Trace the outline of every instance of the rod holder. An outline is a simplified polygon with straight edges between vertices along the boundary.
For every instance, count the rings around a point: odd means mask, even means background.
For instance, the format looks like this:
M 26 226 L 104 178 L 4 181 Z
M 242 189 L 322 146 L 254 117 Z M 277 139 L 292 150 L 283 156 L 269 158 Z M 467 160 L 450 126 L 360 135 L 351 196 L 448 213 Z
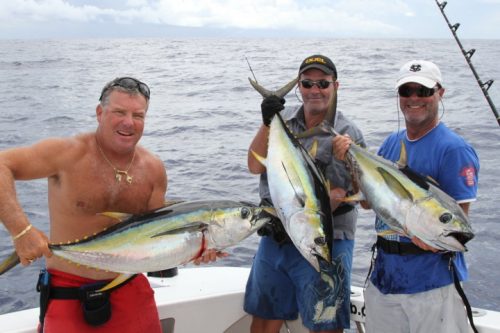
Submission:
M 471 59 L 471 58 L 474 54 L 476 50 L 475 49 L 471 49 L 465 53 L 465 55 L 467 59 Z
M 481 87 L 485 87 L 485 89 L 487 92 L 493 83 L 495 81 L 491 79 L 486 82 L 481 84 Z

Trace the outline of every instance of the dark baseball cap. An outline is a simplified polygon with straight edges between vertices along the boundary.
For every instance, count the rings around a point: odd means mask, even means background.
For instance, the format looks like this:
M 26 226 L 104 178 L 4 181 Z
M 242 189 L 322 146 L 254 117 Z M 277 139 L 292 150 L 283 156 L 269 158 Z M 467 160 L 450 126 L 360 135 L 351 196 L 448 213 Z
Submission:
M 334 64 L 328 57 L 321 55 L 312 55 L 303 60 L 302 64 L 300 66 L 299 71 L 299 75 L 308 70 L 312 68 L 316 68 L 324 72 L 325 74 L 332 75 L 337 79 L 337 72 L 336 68 Z

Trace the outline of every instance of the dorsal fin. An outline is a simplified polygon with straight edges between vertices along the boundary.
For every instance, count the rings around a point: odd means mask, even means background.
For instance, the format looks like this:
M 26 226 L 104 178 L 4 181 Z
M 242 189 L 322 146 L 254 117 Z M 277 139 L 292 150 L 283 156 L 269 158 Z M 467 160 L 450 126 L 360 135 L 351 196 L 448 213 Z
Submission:
M 400 170 L 406 167 L 407 167 L 408 160 L 407 157 L 407 152 L 405 144 L 403 140 L 401 140 L 401 144 L 400 155 L 398 161 L 396 162 Z

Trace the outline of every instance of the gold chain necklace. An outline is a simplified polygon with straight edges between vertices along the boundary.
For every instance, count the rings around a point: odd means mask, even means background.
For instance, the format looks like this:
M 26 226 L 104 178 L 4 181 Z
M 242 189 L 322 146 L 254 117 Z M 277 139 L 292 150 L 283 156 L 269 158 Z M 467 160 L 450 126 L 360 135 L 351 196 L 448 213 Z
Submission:
M 113 169 L 115 173 L 115 176 L 116 182 L 121 182 L 122 178 L 122 176 L 125 176 L 125 179 L 128 184 L 132 184 L 133 176 L 129 175 L 128 172 L 130 169 L 134 161 L 136 151 L 134 148 L 134 151 L 133 156 L 126 170 L 121 170 L 115 167 L 108 158 L 107 158 L 99 144 L 99 143 L 96 136 L 96 143 L 99 150 L 101 154 L 105 160 Z

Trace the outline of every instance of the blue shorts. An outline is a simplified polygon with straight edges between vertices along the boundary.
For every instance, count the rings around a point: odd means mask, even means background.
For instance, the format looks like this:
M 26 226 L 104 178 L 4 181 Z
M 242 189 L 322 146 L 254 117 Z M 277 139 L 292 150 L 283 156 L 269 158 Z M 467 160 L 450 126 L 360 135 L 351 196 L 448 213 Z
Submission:
M 292 243 L 279 244 L 271 237 L 265 236 L 261 239 L 247 283 L 244 304 L 244 310 L 251 315 L 264 319 L 273 320 L 296 320 L 299 312 L 304 326 L 312 331 L 329 330 L 344 328 L 350 328 L 350 278 L 354 240 L 334 240 L 332 255 L 333 260 L 332 271 L 324 274 L 319 273 L 305 260 Z

